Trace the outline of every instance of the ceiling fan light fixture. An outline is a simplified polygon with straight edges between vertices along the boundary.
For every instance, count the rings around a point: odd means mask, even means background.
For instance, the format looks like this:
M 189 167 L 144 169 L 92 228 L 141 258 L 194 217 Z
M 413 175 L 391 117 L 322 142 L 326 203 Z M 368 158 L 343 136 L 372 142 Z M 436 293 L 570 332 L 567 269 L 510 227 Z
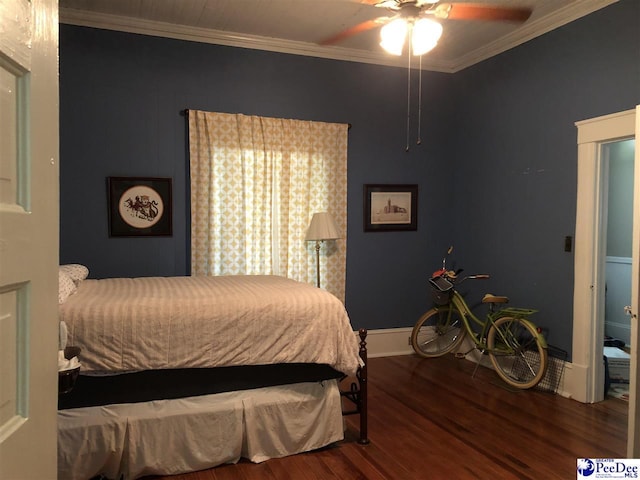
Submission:
M 391 54 L 398 56 L 402 55 L 402 51 L 408 28 L 407 22 L 403 18 L 399 18 L 388 23 L 381 28 L 381 40 L 380 44 L 384 50 Z
M 413 54 L 417 56 L 423 55 L 433 49 L 436 45 L 442 34 L 443 30 L 442 26 L 437 22 L 426 18 L 422 18 L 414 23 L 412 31 L 412 46 Z

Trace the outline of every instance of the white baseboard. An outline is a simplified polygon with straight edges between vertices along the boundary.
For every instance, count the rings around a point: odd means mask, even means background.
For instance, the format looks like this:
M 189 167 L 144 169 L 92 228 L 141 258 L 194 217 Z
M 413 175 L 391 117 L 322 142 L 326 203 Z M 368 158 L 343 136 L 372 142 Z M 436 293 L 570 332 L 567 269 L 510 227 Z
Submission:
M 380 329 L 372 330 L 368 330 L 366 339 L 368 356 L 370 358 L 413 354 L 413 349 L 409 342 L 412 330 L 412 327 L 405 327 L 403 328 Z M 355 332 L 357 337 L 359 332 Z

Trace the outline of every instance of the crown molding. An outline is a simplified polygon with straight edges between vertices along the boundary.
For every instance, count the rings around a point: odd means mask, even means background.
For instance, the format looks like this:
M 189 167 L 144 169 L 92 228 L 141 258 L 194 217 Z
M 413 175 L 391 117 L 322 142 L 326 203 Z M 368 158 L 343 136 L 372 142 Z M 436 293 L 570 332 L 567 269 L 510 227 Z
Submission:
M 553 15 L 548 15 L 525 25 L 512 33 L 504 36 L 497 40 L 460 57 L 449 66 L 454 73 L 499 54 L 576 20 L 580 18 L 619 1 L 620 0 L 584 0 L 575 2 L 555 11 Z
M 309 43 L 180 25 L 101 13 L 71 9 L 60 7 L 59 12 L 60 23 L 88 27 L 212 44 L 282 53 L 403 68 L 407 68 L 406 58 L 387 55 L 381 49 L 380 53 L 336 46 L 323 46 Z M 508 50 L 561 26 L 618 1 L 619 0 L 580 0 L 563 8 L 557 12 L 525 25 L 511 34 L 449 62 L 438 62 L 426 55 L 422 59 L 421 69 L 445 73 L 454 73 Z
M 314 44 L 260 36 L 152 21 L 143 19 L 63 8 L 59 9 L 60 23 L 72 25 L 177 39 L 197 42 L 299 55 L 399 67 L 405 65 L 395 57 L 366 51 L 335 46 L 321 46 Z

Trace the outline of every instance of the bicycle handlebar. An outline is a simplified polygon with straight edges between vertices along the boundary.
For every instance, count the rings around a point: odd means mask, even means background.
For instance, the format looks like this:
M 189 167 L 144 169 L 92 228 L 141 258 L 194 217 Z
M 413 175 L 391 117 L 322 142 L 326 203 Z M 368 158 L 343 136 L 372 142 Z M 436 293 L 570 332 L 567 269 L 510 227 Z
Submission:
M 455 271 L 451 270 L 447 270 L 446 266 L 446 262 L 447 256 L 451 254 L 453 250 L 453 246 L 450 246 L 442 262 L 442 268 L 436 271 L 432 274 L 431 279 L 433 281 L 439 278 L 442 278 L 452 283 L 461 283 L 468 279 L 489 279 L 491 275 L 487 274 L 478 274 L 466 276 L 459 280 L 458 281 L 458 276 L 464 269 L 459 269 Z M 451 286 L 448 288 L 452 288 L 452 284 Z
M 431 278 L 443 277 L 453 283 L 461 284 L 468 279 L 474 280 L 475 279 L 489 279 L 491 275 L 487 274 L 478 274 L 466 276 L 458 280 L 457 272 L 450 271 L 446 271 L 434 276 Z
M 471 280 L 480 279 L 488 279 L 491 277 L 487 274 L 475 274 L 477 275 L 472 275 L 466 276 L 459 280 L 458 281 L 455 277 L 451 279 L 454 283 L 460 284 L 469 279 Z

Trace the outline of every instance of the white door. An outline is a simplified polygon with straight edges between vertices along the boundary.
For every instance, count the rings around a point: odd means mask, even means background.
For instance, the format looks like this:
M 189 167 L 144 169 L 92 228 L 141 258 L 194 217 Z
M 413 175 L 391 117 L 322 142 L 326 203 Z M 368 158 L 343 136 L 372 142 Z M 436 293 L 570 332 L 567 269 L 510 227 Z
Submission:
M 57 475 L 57 434 L 56 430 L 58 321 L 57 305 L 58 221 L 58 16 L 56 0 L 0 0 L 0 479 L 55 479 Z

